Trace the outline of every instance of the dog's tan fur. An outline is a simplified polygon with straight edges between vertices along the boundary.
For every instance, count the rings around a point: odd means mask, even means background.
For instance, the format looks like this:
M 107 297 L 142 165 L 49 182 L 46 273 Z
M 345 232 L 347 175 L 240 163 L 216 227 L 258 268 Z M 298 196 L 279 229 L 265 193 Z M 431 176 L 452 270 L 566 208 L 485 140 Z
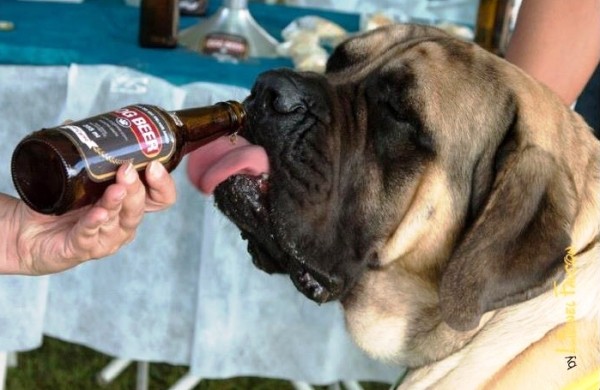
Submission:
M 348 328 L 359 346 L 375 357 L 411 366 L 411 371 L 399 389 L 557 389 L 600 367 L 600 240 L 600 144 L 580 117 L 560 102 L 554 94 L 512 65 L 468 43 L 459 43 L 439 32 L 427 28 L 399 26 L 365 35 L 346 44 L 347 56 L 356 58 L 356 65 L 332 72 L 327 76 L 333 81 L 371 72 L 370 60 L 385 57 L 387 68 L 410 66 L 418 81 L 414 99 L 420 103 L 429 128 L 435 129 L 436 145 L 443 149 L 398 201 L 402 216 L 396 229 L 380 247 L 381 268 L 367 272 L 354 290 L 343 301 Z M 477 326 L 469 330 L 454 330 L 445 320 L 477 297 L 478 292 L 468 291 L 496 264 L 501 264 L 493 272 L 504 272 L 503 264 L 514 256 L 521 265 L 529 261 L 529 255 L 544 251 L 546 243 L 533 232 L 528 235 L 525 245 L 507 253 L 494 253 L 494 234 L 477 236 L 482 229 L 507 235 L 528 201 L 529 188 L 543 187 L 544 204 L 539 211 L 540 220 L 526 224 L 528 229 L 565 231 L 570 238 L 568 258 L 576 261 L 568 267 L 504 301 L 490 303 Z M 509 96 L 517 117 L 515 142 L 502 168 L 493 180 L 491 191 L 468 230 L 461 224 L 468 206 L 469 196 L 456 190 L 456 181 L 461 175 L 446 157 L 459 152 L 472 165 L 479 162 L 471 151 L 499 148 L 502 140 L 496 129 L 483 125 L 497 122 L 499 128 L 508 126 L 502 112 L 493 106 Z M 567 330 L 576 334 L 577 345 L 568 351 L 563 348 L 569 336 Z M 477 77 L 491 77 L 501 81 L 492 89 Z M 577 367 L 568 369 L 566 356 L 576 356 Z M 465 131 L 464 120 L 483 124 Z M 398 51 L 397 42 L 414 42 Z M 537 259 L 532 255 L 531 273 L 536 271 Z M 451 53 L 444 48 L 447 44 L 454 45 Z M 481 271 L 478 264 L 488 264 Z M 498 284 L 506 287 L 510 281 Z

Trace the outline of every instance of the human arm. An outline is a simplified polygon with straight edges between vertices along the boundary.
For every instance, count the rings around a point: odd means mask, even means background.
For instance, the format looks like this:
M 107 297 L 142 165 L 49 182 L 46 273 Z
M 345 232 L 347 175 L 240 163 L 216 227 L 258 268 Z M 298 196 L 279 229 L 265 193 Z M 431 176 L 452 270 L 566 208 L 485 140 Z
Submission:
M 600 60 L 600 0 L 579 0 L 575 2 L 563 0 L 523 0 L 518 17 L 514 32 L 507 48 L 505 58 L 521 68 L 535 78 L 548 86 L 561 97 L 566 104 L 570 105 L 576 100 L 588 81 Z
M 59 216 L 53 216 L 40 214 L 30 209 L 20 200 L 4 194 L 0 195 L 0 274 L 13 274 L 36 275 L 54 273 L 68 269 L 88 260 L 104 257 L 112 254 L 132 240 L 145 212 L 162 210 L 175 203 L 176 193 L 173 179 L 159 162 L 152 162 L 146 169 L 147 190 L 140 180 L 138 174 L 130 164 L 121 166 L 117 172 L 116 182 L 108 187 L 100 200 L 94 204 Z

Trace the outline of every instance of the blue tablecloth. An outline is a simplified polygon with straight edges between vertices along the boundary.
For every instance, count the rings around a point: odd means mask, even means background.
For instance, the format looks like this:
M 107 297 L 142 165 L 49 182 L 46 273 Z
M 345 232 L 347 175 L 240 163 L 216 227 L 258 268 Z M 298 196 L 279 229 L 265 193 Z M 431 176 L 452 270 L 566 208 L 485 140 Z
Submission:
M 80 4 L 32 2 L 15 0 L 0 0 L 0 19 L 12 21 L 15 25 L 14 31 L 0 32 L 0 63 L 36 65 L 109 64 L 129 67 L 164 79 L 177 85 L 200 81 L 213 82 L 250 88 L 259 73 L 272 68 L 292 66 L 291 61 L 285 58 L 269 59 L 249 59 L 241 65 L 233 63 L 219 62 L 211 57 L 197 54 L 182 47 L 174 49 L 152 49 L 142 48 L 137 45 L 139 18 L 139 8 L 125 5 L 122 0 L 87 0 Z M 310 9 L 250 3 L 250 12 L 260 25 L 277 39 L 281 41 L 281 30 L 296 18 L 307 15 L 318 15 L 341 25 L 349 31 L 357 31 L 359 27 L 359 15 Z M 181 30 L 205 19 L 196 17 L 182 17 L 180 22 Z M 213 14 L 220 5 L 220 1 L 210 0 L 207 16 Z

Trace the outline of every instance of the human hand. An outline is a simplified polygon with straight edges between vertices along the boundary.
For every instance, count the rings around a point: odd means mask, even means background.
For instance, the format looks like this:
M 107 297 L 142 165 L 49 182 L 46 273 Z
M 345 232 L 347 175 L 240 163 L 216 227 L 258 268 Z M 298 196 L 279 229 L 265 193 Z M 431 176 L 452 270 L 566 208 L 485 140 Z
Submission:
M 7 261 L 18 265 L 10 273 L 37 275 L 53 273 L 68 269 L 88 260 L 108 256 L 133 240 L 144 213 L 162 210 L 172 205 L 177 197 L 174 181 L 161 164 L 153 161 L 146 169 L 145 175 L 148 188 L 143 185 L 136 170 L 129 164 L 121 166 L 117 171 L 116 182 L 108 187 L 100 200 L 94 204 L 59 216 L 52 216 L 40 214 L 27 207 L 21 200 L 16 203 L 12 218 L 13 236 L 15 244 L 12 253 L 9 246 Z

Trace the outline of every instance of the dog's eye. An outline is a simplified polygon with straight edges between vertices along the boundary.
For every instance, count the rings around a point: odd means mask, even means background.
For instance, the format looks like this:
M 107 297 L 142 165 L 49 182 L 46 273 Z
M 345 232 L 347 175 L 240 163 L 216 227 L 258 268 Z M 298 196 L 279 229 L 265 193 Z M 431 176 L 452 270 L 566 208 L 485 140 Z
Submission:
M 391 115 L 395 120 L 402 121 L 408 119 L 405 117 L 407 117 L 406 113 L 399 109 L 392 103 L 388 101 L 389 102 L 385 102 L 382 106 L 386 110 L 387 114 Z
M 398 100 L 392 101 L 380 101 L 378 105 L 380 109 L 378 123 L 380 121 L 378 138 L 382 144 L 379 150 L 387 150 L 386 154 L 394 156 L 397 153 L 402 153 L 402 149 L 408 147 L 412 149 L 414 147 L 429 152 L 433 152 L 434 148 L 433 141 L 423 127 L 422 123 L 418 114 L 411 109 L 409 104 L 398 103 Z

